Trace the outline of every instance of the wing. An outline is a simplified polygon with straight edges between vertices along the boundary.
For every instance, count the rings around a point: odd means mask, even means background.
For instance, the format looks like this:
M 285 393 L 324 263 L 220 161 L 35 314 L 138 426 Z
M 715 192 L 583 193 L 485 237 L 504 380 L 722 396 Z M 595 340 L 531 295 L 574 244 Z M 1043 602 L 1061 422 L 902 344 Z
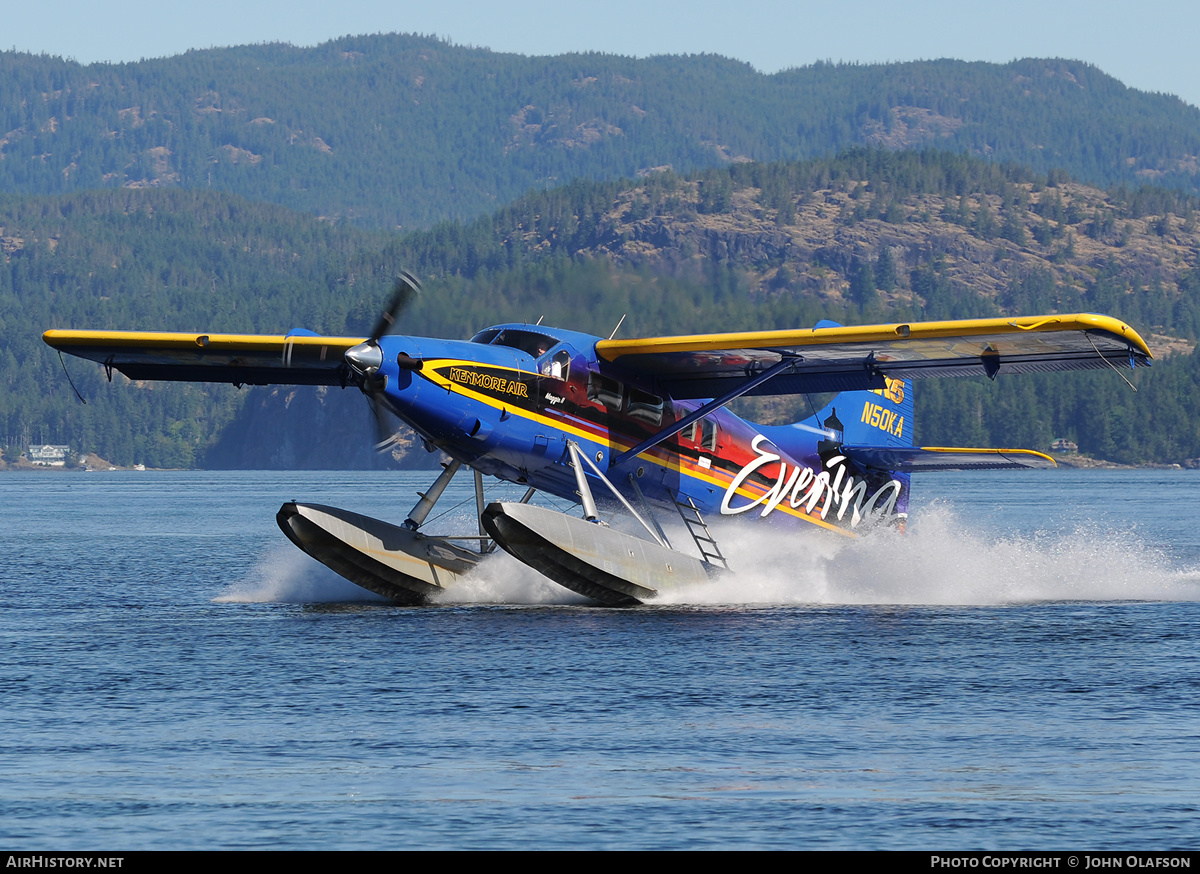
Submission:
M 1118 319 L 1093 313 L 1007 319 L 1003 318 L 790 330 L 598 341 L 595 352 L 619 370 L 654 380 L 661 391 L 677 398 L 717 398 L 752 376 L 790 357 L 794 367 L 746 393 L 768 395 L 883 388 L 883 376 L 907 379 L 1040 372 L 1149 365 L 1152 354 L 1138 333 Z
M 43 335 L 44 342 L 57 350 L 99 362 L 111 373 L 114 368 L 134 380 L 159 380 L 217 382 L 254 385 L 281 384 L 312 385 L 346 385 L 351 374 L 343 358 L 346 350 L 363 342 L 364 338 L 324 337 L 301 334 L 279 335 L 255 335 L 51 330 Z

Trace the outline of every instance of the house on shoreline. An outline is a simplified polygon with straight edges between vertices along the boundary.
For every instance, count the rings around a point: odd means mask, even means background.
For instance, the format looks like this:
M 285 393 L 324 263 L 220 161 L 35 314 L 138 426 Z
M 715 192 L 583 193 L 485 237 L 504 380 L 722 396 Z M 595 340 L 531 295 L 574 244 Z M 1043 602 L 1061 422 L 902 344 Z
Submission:
M 70 450 L 67 445 L 53 445 L 47 444 L 40 446 L 29 445 L 26 455 L 30 463 L 35 466 L 52 467 L 65 467 L 67 456 Z

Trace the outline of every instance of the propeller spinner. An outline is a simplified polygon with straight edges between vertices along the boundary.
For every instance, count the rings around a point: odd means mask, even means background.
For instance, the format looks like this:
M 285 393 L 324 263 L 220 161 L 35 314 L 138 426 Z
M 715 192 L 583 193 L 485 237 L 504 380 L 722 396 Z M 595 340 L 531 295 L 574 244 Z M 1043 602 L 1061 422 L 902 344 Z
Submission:
M 345 354 L 345 359 L 353 371 L 363 377 L 373 376 L 378 370 L 382 363 L 382 351 L 377 342 L 372 340 L 362 343 L 347 350 Z

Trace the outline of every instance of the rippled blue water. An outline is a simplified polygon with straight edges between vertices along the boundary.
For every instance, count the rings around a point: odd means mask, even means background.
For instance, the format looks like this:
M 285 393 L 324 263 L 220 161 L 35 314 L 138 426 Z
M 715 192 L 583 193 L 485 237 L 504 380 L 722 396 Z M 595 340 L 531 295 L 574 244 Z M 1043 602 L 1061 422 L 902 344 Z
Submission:
M 910 534 L 849 545 L 752 529 L 721 532 L 738 578 L 663 604 L 628 610 L 590 608 L 502 557 L 450 604 L 413 610 L 369 600 L 290 547 L 274 524 L 274 511 L 287 498 L 332 503 L 394 520 L 402 518 L 430 474 L 276 473 L 6 474 L 0 477 L 0 690 L 0 843 L 11 848 L 1153 848 L 1196 847 L 1200 828 L 1200 477 L 1191 472 L 1063 472 L 1043 474 L 933 475 L 917 482 Z M 461 509 L 440 524 L 468 525 Z

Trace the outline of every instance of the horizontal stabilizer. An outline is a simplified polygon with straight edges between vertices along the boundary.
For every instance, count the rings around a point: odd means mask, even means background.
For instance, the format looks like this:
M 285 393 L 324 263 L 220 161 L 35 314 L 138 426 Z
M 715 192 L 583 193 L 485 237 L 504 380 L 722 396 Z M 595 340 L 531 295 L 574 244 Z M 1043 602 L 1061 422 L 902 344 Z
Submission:
M 1049 456 L 1032 450 L 946 447 L 910 447 L 842 446 L 839 450 L 849 459 L 860 466 L 896 472 L 925 472 L 934 471 L 1018 469 L 1023 468 L 1046 469 L 1057 467 L 1056 461 Z

